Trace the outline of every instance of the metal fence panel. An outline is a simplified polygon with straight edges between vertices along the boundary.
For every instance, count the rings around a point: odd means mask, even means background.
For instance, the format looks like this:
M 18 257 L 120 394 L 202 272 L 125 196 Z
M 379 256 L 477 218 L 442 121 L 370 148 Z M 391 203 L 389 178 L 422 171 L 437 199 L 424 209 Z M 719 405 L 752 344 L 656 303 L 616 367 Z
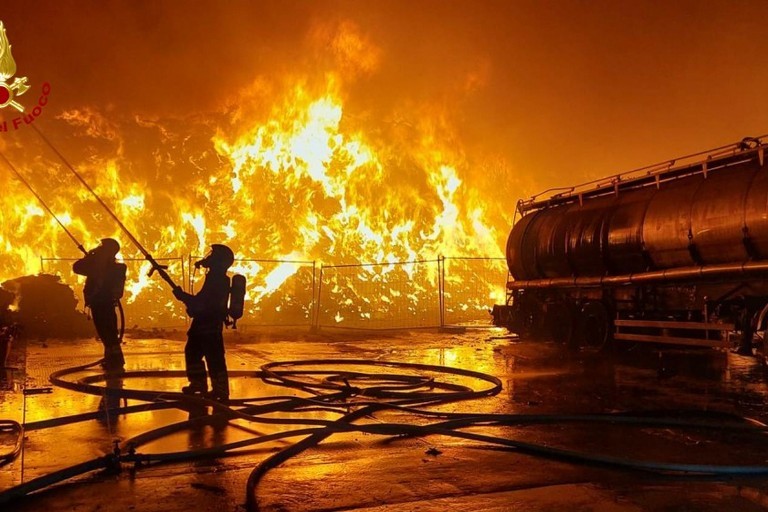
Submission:
M 237 324 L 244 326 L 305 326 L 372 329 L 399 328 L 422 328 L 490 321 L 489 311 L 494 305 L 505 301 L 506 264 L 504 258 L 482 258 L 442 257 L 437 259 L 405 262 L 318 266 L 313 261 L 237 259 L 229 274 L 240 273 L 246 277 L 247 283 L 244 316 Z M 143 259 L 127 259 L 128 271 L 123 303 L 127 327 L 184 327 L 189 321 L 182 303 L 174 299 L 165 282 L 147 275 L 151 265 Z M 168 266 L 168 272 L 175 281 L 192 293 L 199 290 L 204 278 L 203 271 L 195 271 L 191 263 L 201 257 L 190 256 L 186 258 L 157 258 L 158 262 Z M 41 258 L 42 272 L 60 276 L 63 282 L 73 287 L 81 301 L 84 278 L 73 273 L 71 266 L 75 259 Z
M 503 304 L 505 300 L 505 285 L 508 271 L 505 258 L 476 258 L 446 257 L 443 261 L 443 297 L 444 323 L 448 325 L 455 324 L 480 323 L 490 323 L 491 319 L 489 312 L 495 304 Z
M 439 260 L 372 264 L 325 266 L 321 268 L 318 292 L 319 300 L 314 324 L 319 327 L 360 328 L 370 329 L 435 327 L 440 325 L 439 274 Z
M 243 318 L 238 321 L 238 326 L 310 326 L 315 294 L 315 263 L 310 261 L 267 260 L 254 259 L 237 259 L 229 271 L 230 275 L 241 274 L 246 277 L 246 297 Z M 202 284 L 204 274 L 198 271 L 190 285 L 191 290 L 199 289 Z M 192 255 L 191 260 L 200 259 Z

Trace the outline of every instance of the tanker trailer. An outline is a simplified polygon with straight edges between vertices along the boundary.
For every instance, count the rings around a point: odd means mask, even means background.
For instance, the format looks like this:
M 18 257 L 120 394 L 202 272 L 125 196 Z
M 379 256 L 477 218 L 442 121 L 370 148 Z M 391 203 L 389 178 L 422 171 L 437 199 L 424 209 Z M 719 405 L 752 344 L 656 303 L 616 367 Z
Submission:
M 548 191 L 517 203 L 518 221 L 512 226 L 505 253 L 509 270 L 506 304 L 493 307 L 494 323 L 526 336 L 547 337 L 564 344 L 602 347 L 614 342 L 643 342 L 716 347 L 728 347 L 737 343 L 740 350 L 751 352 L 754 332 L 764 330 L 768 308 L 768 174 L 763 137 L 745 139 L 740 142 L 568 188 Z

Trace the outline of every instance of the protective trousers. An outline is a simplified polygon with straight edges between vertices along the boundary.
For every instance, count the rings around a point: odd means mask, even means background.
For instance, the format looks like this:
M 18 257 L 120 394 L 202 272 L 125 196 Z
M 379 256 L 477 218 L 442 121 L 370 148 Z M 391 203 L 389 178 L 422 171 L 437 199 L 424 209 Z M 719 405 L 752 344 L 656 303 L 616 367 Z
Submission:
M 222 332 L 208 331 L 205 332 L 189 332 L 185 350 L 185 358 L 187 378 L 192 386 L 201 390 L 207 390 L 206 362 L 211 381 L 212 393 L 216 398 L 229 398 L 229 385 Z
M 125 362 L 118 334 L 117 317 L 114 304 L 110 303 L 104 304 L 95 304 L 91 305 L 91 312 L 96 331 L 104 346 L 104 363 L 105 369 L 121 369 Z

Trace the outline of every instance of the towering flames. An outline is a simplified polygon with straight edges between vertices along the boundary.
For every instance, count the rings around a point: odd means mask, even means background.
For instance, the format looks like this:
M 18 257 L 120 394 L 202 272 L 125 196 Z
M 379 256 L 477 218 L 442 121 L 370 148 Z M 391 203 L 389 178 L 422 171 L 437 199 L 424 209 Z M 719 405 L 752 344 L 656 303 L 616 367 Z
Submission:
M 286 76 L 280 80 L 256 80 L 251 88 L 237 93 L 220 112 L 174 120 L 132 116 L 86 107 L 66 112 L 39 125 L 151 253 L 157 258 L 204 254 L 211 242 L 229 243 L 241 259 L 312 261 L 325 263 L 392 262 L 449 256 L 500 256 L 506 222 L 495 230 L 479 194 L 462 180 L 470 165 L 452 131 L 449 113 L 430 105 L 409 105 L 407 111 L 393 112 L 389 118 L 375 119 L 365 112 L 347 113 L 344 106 L 344 86 L 362 74 L 374 72 L 381 57 L 379 51 L 351 26 L 342 25 L 331 35 L 322 31 L 315 37 L 330 37 L 334 68 L 309 76 Z M 60 272 L 65 282 L 78 283 L 69 270 L 70 262 L 41 261 L 40 257 L 78 257 L 76 248 L 25 188 L 6 171 L 0 177 L 5 192 L 0 198 L 0 280 L 41 271 Z M 94 201 L 28 130 L 4 150 L 76 237 L 88 247 L 107 235 L 124 241 L 123 257 L 138 254 Z M 147 320 L 183 316 L 162 283 L 149 279 L 138 263 L 132 264 L 125 295 L 129 303 L 147 299 Z M 245 262 L 236 267 L 249 278 L 249 298 L 256 307 L 266 298 L 275 295 L 300 266 L 290 263 Z M 171 261 L 170 272 L 181 282 L 181 260 Z M 386 266 L 363 271 L 386 274 Z

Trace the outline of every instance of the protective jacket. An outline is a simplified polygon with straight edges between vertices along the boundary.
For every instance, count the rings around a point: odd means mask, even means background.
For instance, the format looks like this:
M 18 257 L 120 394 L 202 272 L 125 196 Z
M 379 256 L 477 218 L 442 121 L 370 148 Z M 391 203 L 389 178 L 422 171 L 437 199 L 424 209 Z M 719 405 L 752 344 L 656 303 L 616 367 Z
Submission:
M 114 305 L 123 295 L 126 276 L 126 265 L 112 260 L 106 260 L 91 252 L 73 264 L 73 271 L 78 274 L 86 276 L 84 291 L 85 305 L 91 307 L 95 305 L 106 304 Z
M 225 273 L 211 271 L 206 274 L 204 283 L 200 291 L 194 295 L 182 292 L 180 298 L 186 306 L 187 312 L 192 319 L 189 334 L 205 332 L 221 332 L 227 316 L 228 302 L 230 290 L 230 277 Z

